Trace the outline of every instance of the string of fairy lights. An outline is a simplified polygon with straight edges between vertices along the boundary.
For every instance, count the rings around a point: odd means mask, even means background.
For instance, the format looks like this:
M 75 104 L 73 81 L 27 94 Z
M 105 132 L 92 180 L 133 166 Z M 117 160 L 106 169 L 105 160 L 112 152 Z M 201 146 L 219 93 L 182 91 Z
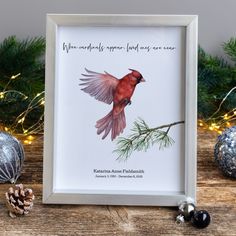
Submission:
M 24 144 L 32 144 L 35 139 L 36 139 L 36 135 L 43 133 L 44 123 L 44 112 L 34 124 L 29 127 L 25 125 L 30 113 L 34 110 L 37 109 L 45 104 L 45 92 L 43 91 L 34 97 L 33 97 L 26 109 L 17 116 L 13 123 L 9 126 L 3 126 L 3 129 L 7 132 L 16 135 L 22 135 Z M 198 126 L 205 129 L 221 134 L 225 128 L 230 127 L 235 123 L 236 119 L 236 108 L 234 108 L 223 115 L 218 115 L 221 109 L 222 104 L 223 104 L 231 93 L 236 91 L 236 86 L 228 92 L 221 102 L 217 110 L 207 119 L 198 119 Z M 8 94 L 15 93 L 21 96 L 23 100 L 29 97 L 19 91 L 15 90 L 6 90 L 12 81 L 20 77 L 21 73 L 17 74 L 10 77 L 8 82 L 4 88 L 0 93 L 0 99 L 6 99 Z M 19 130 L 19 125 L 22 131 L 21 134 L 17 133 L 17 130 Z
M 31 112 L 37 109 L 45 104 L 45 93 L 46 92 L 42 91 L 32 98 L 25 110 L 22 112 L 17 116 L 12 124 L 7 126 L 3 126 L 4 131 L 8 132 L 15 135 L 22 136 L 23 136 L 23 142 L 26 144 L 32 144 L 33 140 L 37 139 L 36 138 L 35 135 L 43 133 L 44 121 L 44 113 L 40 116 L 36 122 L 30 126 L 26 125 L 28 119 Z M 21 96 L 23 101 L 24 100 L 29 98 L 22 92 L 15 90 L 9 90 L 7 89 L 11 82 L 16 79 L 20 77 L 21 73 L 19 73 L 15 75 L 12 75 L 9 79 L 8 83 L 6 85 L 0 93 L 0 99 L 7 99 L 9 93 L 10 94 L 16 94 Z M 19 134 L 19 130 L 23 131 Z
M 201 127 L 208 130 L 217 132 L 218 134 L 222 134 L 223 130 L 228 127 L 230 127 L 235 124 L 236 118 L 236 108 L 234 108 L 229 111 L 223 115 L 221 115 L 219 116 L 218 114 L 220 111 L 223 104 L 232 93 L 236 91 L 236 87 L 233 87 L 226 95 L 222 100 L 218 107 L 218 108 L 209 118 L 204 120 L 200 119 L 199 118 L 198 125 Z
M 222 134 L 223 130 L 228 127 L 230 127 L 235 124 L 236 118 L 236 108 L 232 109 L 232 110 L 217 118 L 212 118 L 208 120 L 204 120 L 200 119 L 198 121 L 198 125 L 204 129 L 208 129 L 208 130 L 217 132 L 218 134 Z

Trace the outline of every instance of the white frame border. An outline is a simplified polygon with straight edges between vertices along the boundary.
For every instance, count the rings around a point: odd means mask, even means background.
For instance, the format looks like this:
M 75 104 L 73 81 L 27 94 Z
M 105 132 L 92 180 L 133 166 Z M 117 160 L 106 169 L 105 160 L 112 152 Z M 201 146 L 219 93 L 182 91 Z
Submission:
M 94 204 L 117 205 L 147 205 L 170 206 L 177 206 L 180 202 L 185 200 L 196 203 L 196 179 L 197 167 L 196 163 L 197 159 L 196 151 L 197 137 L 197 76 L 198 20 L 198 16 L 194 15 L 88 15 L 66 14 L 47 14 L 47 21 L 46 44 L 46 66 L 45 99 L 45 120 L 44 143 L 43 185 L 43 203 L 50 204 L 58 203 L 59 204 Z M 70 193 L 56 192 L 53 188 L 54 154 L 53 150 L 54 146 L 54 98 L 54 87 L 56 69 L 55 64 L 57 28 L 59 26 L 138 26 L 182 26 L 186 27 L 186 52 L 185 95 L 185 188 L 184 193 L 160 192 L 150 192 L 134 191 L 122 193 L 118 191 L 98 191 L 75 193 Z

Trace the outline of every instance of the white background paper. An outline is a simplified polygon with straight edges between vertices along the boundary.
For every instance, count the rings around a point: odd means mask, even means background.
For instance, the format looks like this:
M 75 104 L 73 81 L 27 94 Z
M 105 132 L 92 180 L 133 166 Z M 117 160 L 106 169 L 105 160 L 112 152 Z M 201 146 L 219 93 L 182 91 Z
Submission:
M 181 27 L 158 27 L 152 28 L 132 27 L 59 27 L 57 35 L 56 76 L 55 115 L 55 138 L 54 153 L 55 157 L 54 182 L 54 189 L 66 191 L 95 190 L 107 190 L 162 191 L 184 191 L 184 125 L 178 125 L 171 128 L 170 135 L 175 141 L 174 145 L 168 149 L 160 150 L 155 145 L 146 152 L 134 152 L 126 162 L 116 161 L 117 155 L 111 152 L 116 148 L 116 140 L 111 141 L 110 134 L 104 141 L 96 133 L 95 122 L 103 117 L 111 110 L 112 106 L 98 101 L 81 90 L 80 82 L 81 74 L 86 72 L 84 68 L 98 72 L 106 71 L 120 79 L 129 72 L 128 67 L 140 71 L 147 82 L 138 84 L 132 98 L 132 105 L 125 107 L 126 121 L 127 125 L 122 136 L 127 136 L 130 132 L 134 122 L 138 117 L 142 118 L 152 127 L 170 123 L 177 121 L 184 120 L 184 94 L 185 90 L 184 81 L 185 29 Z M 175 50 L 162 50 L 147 52 L 143 51 L 135 52 L 118 51 L 112 53 L 107 51 L 103 52 L 79 50 L 71 50 L 67 53 L 63 48 L 63 43 L 70 43 L 74 45 L 102 44 L 107 46 L 133 44 L 156 46 L 173 46 Z M 95 178 L 94 169 L 123 170 L 121 169 L 144 170 L 143 178 Z

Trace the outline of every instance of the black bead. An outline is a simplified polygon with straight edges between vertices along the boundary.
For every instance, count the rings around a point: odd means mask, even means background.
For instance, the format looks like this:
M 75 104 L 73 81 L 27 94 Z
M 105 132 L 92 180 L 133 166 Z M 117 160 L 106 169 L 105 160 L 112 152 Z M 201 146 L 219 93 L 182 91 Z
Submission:
M 207 227 L 210 223 L 211 219 L 209 214 L 208 212 L 204 210 L 199 210 L 201 211 L 195 211 L 193 216 L 191 220 L 194 226 L 198 228 L 203 228 Z

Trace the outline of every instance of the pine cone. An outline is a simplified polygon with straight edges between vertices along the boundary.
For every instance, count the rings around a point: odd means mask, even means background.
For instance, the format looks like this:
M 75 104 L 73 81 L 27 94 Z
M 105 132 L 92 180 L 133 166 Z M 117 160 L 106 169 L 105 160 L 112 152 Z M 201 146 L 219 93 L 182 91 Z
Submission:
M 13 218 L 17 216 L 18 215 L 24 215 L 29 213 L 33 206 L 34 195 L 32 190 L 27 188 L 25 189 L 24 190 L 23 184 L 15 185 L 16 189 L 13 189 L 13 187 L 10 187 L 8 191 L 5 195 L 6 197 L 6 205 L 9 211 L 9 215 Z

